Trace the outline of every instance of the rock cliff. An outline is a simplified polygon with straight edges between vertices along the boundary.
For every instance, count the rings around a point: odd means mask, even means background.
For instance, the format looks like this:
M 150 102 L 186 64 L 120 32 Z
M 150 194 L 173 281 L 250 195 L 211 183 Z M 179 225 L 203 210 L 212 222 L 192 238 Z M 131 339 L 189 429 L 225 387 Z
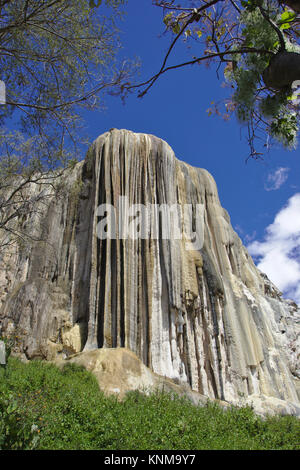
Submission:
M 208 397 L 238 403 L 242 398 L 260 408 L 261 403 L 279 403 L 288 411 L 297 412 L 299 405 L 295 382 L 299 372 L 299 309 L 293 302 L 284 300 L 275 286 L 257 269 L 242 242 L 232 228 L 228 214 L 220 205 L 216 185 L 212 177 L 206 170 L 192 167 L 177 159 L 167 142 L 153 136 L 114 129 L 99 137 L 90 148 L 85 160 L 78 164 L 61 179 L 59 192 L 37 211 L 38 215 L 20 220 L 40 241 L 2 250 L 0 277 L 0 317 L 3 333 L 18 335 L 18 350 L 29 359 L 39 357 L 52 360 L 100 348 L 127 348 L 137 355 L 145 366 L 155 373 L 179 383 L 188 383 L 192 390 Z

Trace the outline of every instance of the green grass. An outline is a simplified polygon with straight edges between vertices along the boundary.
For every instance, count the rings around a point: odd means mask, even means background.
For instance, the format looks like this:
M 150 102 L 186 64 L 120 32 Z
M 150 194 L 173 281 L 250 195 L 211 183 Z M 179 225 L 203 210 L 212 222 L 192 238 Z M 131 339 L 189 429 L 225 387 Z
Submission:
M 152 450 L 243 449 L 298 449 L 300 440 L 300 422 L 297 418 L 290 416 L 268 418 L 264 420 L 255 415 L 250 407 L 240 408 L 233 407 L 226 411 L 215 404 L 209 404 L 203 407 L 196 407 L 186 400 L 160 391 L 147 396 L 137 392 L 130 392 L 121 403 L 114 397 L 107 397 L 100 391 L 94 376 L 82 368 L 69 364 L 61 370 L 51 364 L 39 361 L 32 361 L 25 364 L 10 356 L 6 374 L 0 369 L 0 449 L 98 449 L 125 450 L 146 449 Z

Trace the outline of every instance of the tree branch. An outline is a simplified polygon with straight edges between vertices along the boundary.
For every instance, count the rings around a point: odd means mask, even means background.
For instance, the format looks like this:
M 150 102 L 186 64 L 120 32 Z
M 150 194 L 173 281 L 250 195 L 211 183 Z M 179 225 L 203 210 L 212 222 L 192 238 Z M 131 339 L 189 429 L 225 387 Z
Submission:
M 163 63 L 159 72 L 153 77 L 152 78 L 154 83 L 157 79 L 163 72 L 167 61 L 169 56 L 177 41 L 182 35 L 188 25 L 195 21 L 199 18 L 199 14 L 203 11 L 222 0 L 212 0 L 208 3 L 206 3 L 197 9 L 192 9 L 192 14 L 191 12 L 190 17 L 183 26 L 172 42 L 165 56 Z M 149 90 L 147 90 L 140 96 L 142 96 Z M 161 6 L 163 5 L 158 5 Z
M 236 50 L 227 50 L 227 51 L 208 54 L 204 56 L 196 58 L 190 61 L 179 64 L 162 69 L 148 80 L 142 83 L 135 85 L 130 86 L 126 89 L 138 88 L 147 85 L 149 86 L 141 93 L 139 93 L 138 97 L 143 97 L 153 85 L 158 78 L 167 71 L 172 70 L 201 62 L 202 61 L 219 57 L 222 58 L 227 55 L 238 54 L 250 53 L 254 53 L 267 54 L 274 55 L 274 52 L 269 50 L 265 50 L 253 48 L 247 47 L 249 48 L 243 48 Z

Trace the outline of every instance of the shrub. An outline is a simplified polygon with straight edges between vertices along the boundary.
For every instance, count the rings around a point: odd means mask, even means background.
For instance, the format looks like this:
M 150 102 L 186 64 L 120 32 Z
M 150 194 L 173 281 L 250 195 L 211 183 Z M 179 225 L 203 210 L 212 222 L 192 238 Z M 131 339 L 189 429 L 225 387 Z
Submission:
M 290 416 L 268 418 L 264 420 L 256 415 L 250 407 L 239 408 L 233 407 L 225 410 L 214 403 L 208 402 L 206 406 L 195 407 L 187 399 L 159 391 L 147 395 L 139 392 L 129 392 L 121 402 L 114 396 L 107 397 L 100 391 L 95 377 L 84 369 L 73 364 L 68 364 L 61 369 L 52 364 L 39 361 L 24 363 L 10 356 L 6 376 L 1 370 L 2 375 L 0 383 L 0 449 L 109 449 L 113 450 L 168 449 L 172 450 L 185 449 L 298 449 L 300 426 L 298 418 Z

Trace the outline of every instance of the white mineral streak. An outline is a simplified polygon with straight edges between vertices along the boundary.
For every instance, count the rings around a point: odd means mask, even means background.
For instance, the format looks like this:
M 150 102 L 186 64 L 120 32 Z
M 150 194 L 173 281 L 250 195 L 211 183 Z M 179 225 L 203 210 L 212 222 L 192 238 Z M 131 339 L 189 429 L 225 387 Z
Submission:
M 100 136 L 91 147 L 84 163 L 78 164 L 65 182 L 65 192 L 44 210 L 44 220 L 26 221 L 36 233 L 47 233 L 47 241 L 21 249 L 15 254 L 5 253 L 5 264 L 2 268 L 2 306 L 1 313 L 3 330 L 15 328 L 23 342 L 21 348 L 28 358 L 36 356 L 51 358 L 84 350 L 125 347 L 132 351 L 155 373 L 182 382 L 188 382 L 192 389 L 206 396 L 236 403 L 243 399 L 261 406 L 261 400 L 273 398 L 278 404 L 299 403 L 293 379 L 299 372 L 297 349 L 299 330 L 299 310 L 296 305 L 281 298 L 278 291 L 256 267 L 231 225 L 229 216 L 220 204 L 214 179 L 206 170 L 192 167 L 176 159 L 172 150 L 167 143 L 153 136 L 115 129 Z M 105 240 L 96 236 L 100 218 L 97 208 L 104 203 L 117 207 L 120 196 L 126 197 L 129 204 L 159 205 L 192 204 L 193 219 L 180 220 L 181 239 L 146 238 Z M 162 216 L 152 210 L 142 222 L 154 236 L 156 228 L 161 229 Z M 204 240 L 203 246 L 196 250 L 188 235 L 196 230 L 197 237 Z

